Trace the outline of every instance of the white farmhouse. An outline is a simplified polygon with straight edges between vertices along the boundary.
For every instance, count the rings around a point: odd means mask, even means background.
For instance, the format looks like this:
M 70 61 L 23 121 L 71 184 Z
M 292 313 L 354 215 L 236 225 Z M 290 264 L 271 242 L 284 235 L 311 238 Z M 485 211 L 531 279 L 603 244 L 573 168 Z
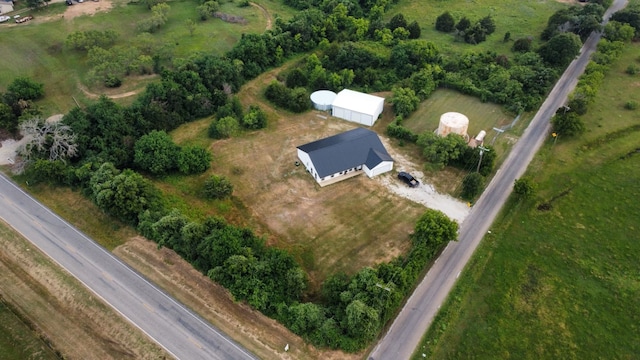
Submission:
M 384 104 L 384 98 L 372 95 L 345 89 L 338 93 L 332 103 L 332 116 L 368 126 L 372 126 L 376 121 L 382 112 Z
M 297 147 L 298 157 L 307 170 L 322 187 L 363 173 L 371 177 L 393 170 L 393 160 L 375 132 L 362 128 L 357 128 L 352 130 L 302 145 Z

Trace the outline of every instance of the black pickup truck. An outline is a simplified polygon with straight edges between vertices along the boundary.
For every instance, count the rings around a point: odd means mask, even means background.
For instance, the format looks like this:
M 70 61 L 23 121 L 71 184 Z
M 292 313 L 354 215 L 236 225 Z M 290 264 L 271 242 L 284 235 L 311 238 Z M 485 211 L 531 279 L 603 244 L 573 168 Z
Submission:
M 418 180 L 414 178 L 411 174 L 404 172 L 399 172 L 398 174 L 398 178 L 404 181 L 408 186 L 412 187 L 416 187 L 420 184 Z

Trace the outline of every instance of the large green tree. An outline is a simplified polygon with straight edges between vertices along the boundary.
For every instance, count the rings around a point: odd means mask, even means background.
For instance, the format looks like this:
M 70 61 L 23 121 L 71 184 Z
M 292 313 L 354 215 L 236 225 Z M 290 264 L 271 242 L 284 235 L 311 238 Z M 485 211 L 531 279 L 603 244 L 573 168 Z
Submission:
M 155 175 L 161 175 L 174 170 L 177 166 L 178 157 L 180 153 L 180 149 L 166 132 L 154 130 L 148 134 L 143 136 L 136 141 L 134 148 L 134 164 L 141 169 Z
M 409 88 L 397 87 L 392 88 L 393 95 L 391 101 L 393 108 L 394 112 L 397 116 L 401 116 L 405 118 L 409 116 L 413 111 L 415 111 L 420 101 L 418 97 L 415 93 L 413 89 Z
M 476 172 L 472 172 L 464 177 L 462 185 L 462 192 L 461 196 L 465 199 L 471 200 L 480 193 L 484 181 L 484 177 L 480 173 Z
M 562 33 L 552 37 L 548 42 L 544 44 L 539 48 L 538 52 L 545 62 L 553 66 L 564 67 L 568 65 L 580 52 L 582 45 L 580 38 L 578 35 L 571 33 Z
M 44 85 L 33 80 L 27 77 L 17 77 L 11 82 L 7 88 L 7 91 L 5 95 L 5 102 L 10 105 L 14 102 L 21 100 L 36 100 L 42 98 L 44 95 Z
M 411 237 L 414 243 L 418 245 L 422 244 L 435 251 L 442 245 L 457 239 L 458 224 L 449 218 L 443 213 L 437 210 L 429 209 L 420 217 L 415 226 L 414 232 Z
M 92 197 L 98 207 L 120 220 L 130 224 L 137 224 L 138 216 L 146 210 L 158 210 L 160 207 L 160 196 L 158 190 L 154 188 L 152 184 L 145 179 L 139 174 L 129 169 L 120 172 L 111 163 L 104 163 L 95 173 L 90 180 Z
M 467 146 L 465 139 L 461 136 L 457 134 L 449 134 L 445 137 L 440 136 L 430 131 L 428 131 L 418 136 L 417 144 L 423 149 L 423 154 L 428 161 L 439 166 L 444 166 L 458 159 L 464 152 Z
M 566 111 L 561 108 L 555 115 L 551 120 L 554 132 L 558 135 L 569 136 L 576 136 L 582 134 L 585 130 L 584 123 L 581 118 L 576 112 L 572 111 Z

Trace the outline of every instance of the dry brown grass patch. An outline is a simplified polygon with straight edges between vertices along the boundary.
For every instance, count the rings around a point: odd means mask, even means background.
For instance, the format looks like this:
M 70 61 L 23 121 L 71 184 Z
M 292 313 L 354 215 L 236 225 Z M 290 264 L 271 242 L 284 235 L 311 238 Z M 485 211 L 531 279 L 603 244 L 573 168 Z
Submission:
M 0 290 L 3 298 L 34 326 L 41 337 L 53 343 L 55 348 L 67 359 L 162 359 L 170 357 L 163 350 L 92 294 L 80 283 L 23 238 L 11 230 L 6 223 L 0 222 Z

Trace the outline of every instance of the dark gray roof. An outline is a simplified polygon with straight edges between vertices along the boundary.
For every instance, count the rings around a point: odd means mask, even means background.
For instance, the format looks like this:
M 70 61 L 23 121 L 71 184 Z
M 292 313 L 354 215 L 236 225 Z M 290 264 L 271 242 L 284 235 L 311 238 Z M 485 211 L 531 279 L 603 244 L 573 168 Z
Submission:
M 376 133 L 370 130 L 362 128 L 358 128 L 296 147 L 309 155 L 320 178 L 365 164 L 368 168 L 372 168 L 384 161 L 391 161 L 393 160 L 384 147 Z

